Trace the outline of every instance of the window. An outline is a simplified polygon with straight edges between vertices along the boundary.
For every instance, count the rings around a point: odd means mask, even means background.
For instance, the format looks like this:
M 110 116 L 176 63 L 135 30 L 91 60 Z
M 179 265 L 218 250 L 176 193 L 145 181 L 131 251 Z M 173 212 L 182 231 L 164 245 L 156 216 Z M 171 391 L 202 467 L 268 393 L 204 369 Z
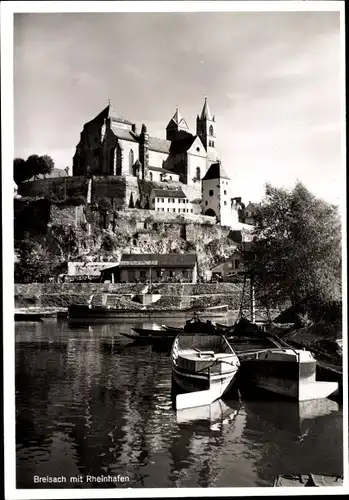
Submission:
M 209 195 L 212 196 L 213 196 L 214 192 L 213 190 L 209 190 Z
M 177 210 L 174 208 L 173 207 L 172 212 L 175 212 Z
M 153 173 L 151 172 L 150 171 L 149 176 L 150 181 L 153 181 Z
M 191 209 L 191 213 L 193 213 L 193 209 Z
M 161 211 L 164 211 L 164 208 L 161 208 Z
M 214 135 L 214 132 L 213 127 L 214 126 L 210 125 L 209 130 L 209 135 L 212 136 Z
M 157 198 L 157 202 L 160 202 L 160 198 Z
M 155 204 L 155 197 L 152 201 L 153 204 Z
M 212 141 L 211 144 L 212 147 L 214 147 L 214 141 Z
M 145 278 L 146 276 L 146 271 L 144 270 L 140 270 L 140 276 L 141 278 Z
M 197 180 L 201 180 L 201 172 L 200 167 L 197 167 L 196 170 L 196 178 Z
M 169 179 L 172 180 L 172 176 L 169 176 Z
M 164 198 L 161 198 L 161 202 L 164 202 Z
M 208 201 L 205 201 L 205 205 L 207 206 L 208 205 Z
M 226 189 L 225 191 L 224 189 L 224 195 L 228 194 L 227 193 Z
M 171 209 L 167 208 L 167 212 L 171 211 L 169 210 Z
M 172 199 L 172 203 L 175 203 L 175 199 Z
M 200 148 L 198 146 L 196 149 L 197 152 L 200 152 Z
M 224 205 L 226 206 L 227 205 L 227 201 L 224 201 Z
M 133 174 L 134 157 L 134 153 L 132 149 L 129 152 L 129 173 L 132 174 Z
M 236 259 L 235 258 L 234 263 L 235 269 L 239 269 L 240 261 Z
M 183 211 L 181 212 L 184 212 L 185 214 L 186 210 L 185 208 L 181 210 Z

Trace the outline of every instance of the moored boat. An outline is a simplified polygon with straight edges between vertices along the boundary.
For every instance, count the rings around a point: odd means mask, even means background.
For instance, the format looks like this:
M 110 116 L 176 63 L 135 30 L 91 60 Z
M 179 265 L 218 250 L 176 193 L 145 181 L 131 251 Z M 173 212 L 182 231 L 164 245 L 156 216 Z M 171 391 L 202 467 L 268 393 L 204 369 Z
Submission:
M 284 474 L 277 476 L 274 482 L 274 487 L 308 487 L 339 486 L 343 486 L 343 476 L 334 476 L 315 474 Z
M 132 330 L 133 330 L 138 334 L 143 337 L 154 336 L 171 336 L 171 332 L 168 332 L 167 330 L 160 326 L 156 325 L 155 324 L 153 328 L 143 328 L 133 327 Z M 176 335 L 172 334 L 173 338 L 174 337 Z
M 190 308 L 186 309 L 176 308 L 160 308 L 144 306 L 137 307 L 130 309 L 116 308 L 101 306 L 91 306 L 87 305 L 71 305 L 68 309 L 68 318 L 70 322 L 105 321 L 109 321 L 134 318 L 141 319 L 150 319 L 167 318 L 184 319 L 191 318 L 194 314 L 199 313 L 206 317 L 215 318 L 219 318 L 226 317 L 230 311 L 225 306 L 220 308 L 209 308 L 199 311 Z
M 171 346 L 168 344 L 172 344 L 174 337 L 170 335 L 158 335 L 160 334 L 154 335 L 150 334 L 146 336 L 144 335 L 140 335 L 137 333 L 122 333 L 121 331 L 121 335 L 122 335 L 136 342 L 136 343 L 145 344 L 162 344 L 166 345 L 166 343 L 169 348 Z
M 171 351 L 171 359 L 173 380 L 180 390 L 184 391 L 188 394 L 178 394 L 176 397 L 176 406 L 177 410 L 187 408 L 208 405 L 223 396 L 231 386 L 237 374 L 240 364 L 238 357 L 223 335 L 195 334 L 184 333 L 177 336 L 173 343 Z
M 290 348 L 274 347 L 276 348 L 265 349 L 255 352 L 240 354 L 244 359 L 243 366 L 242 377 L 249 383 L 258 388 L 290 398 L 299 401 L 304 401 L 316 399 L 325 398 L 335 393 L 338 389 L 338 382 L 316 381 L 316 360 L 310 351 Z

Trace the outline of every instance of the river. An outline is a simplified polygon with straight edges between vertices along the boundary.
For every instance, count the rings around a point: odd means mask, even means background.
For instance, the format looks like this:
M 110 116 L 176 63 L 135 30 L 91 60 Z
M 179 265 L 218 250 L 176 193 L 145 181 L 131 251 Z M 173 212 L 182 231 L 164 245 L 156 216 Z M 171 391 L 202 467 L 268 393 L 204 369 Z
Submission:
M 46 320 L 40 323 L 16 323 L 16 463 L 18 488 L 78 488 L 261 487 L 272 486 L 276 475 L 306 473 L 343 475 L 342 407 L 332 400 L 325 400 L 299 404 L 288 401 L 240 399 L 236 391 L 207 408 L 176 413 L 171 406 L 171 373 L 168 352 L 155 352 L 151 346 L 135 346 L 119 333 L 131 331 L 132 323 L 69 326 L 66 321 Z M 60 478 L 61 482 L 43 483 L 41 478 Z

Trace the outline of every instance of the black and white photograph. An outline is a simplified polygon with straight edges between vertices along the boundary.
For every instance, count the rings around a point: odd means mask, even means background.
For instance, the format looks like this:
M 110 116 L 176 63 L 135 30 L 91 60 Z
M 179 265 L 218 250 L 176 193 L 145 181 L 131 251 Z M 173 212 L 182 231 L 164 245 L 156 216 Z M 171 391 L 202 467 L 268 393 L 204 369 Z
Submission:
M 348 494 L 348 370 L 346 270 L 346 185 L 344 1 L 70 2 L 9 2 L 1 4 L 3 264 L 4 334 L 5 497 L 10 500 L 61 498 L 115 498 L 183 496 L 309 495 L 298 487 L 314 487 L 311 494 Z

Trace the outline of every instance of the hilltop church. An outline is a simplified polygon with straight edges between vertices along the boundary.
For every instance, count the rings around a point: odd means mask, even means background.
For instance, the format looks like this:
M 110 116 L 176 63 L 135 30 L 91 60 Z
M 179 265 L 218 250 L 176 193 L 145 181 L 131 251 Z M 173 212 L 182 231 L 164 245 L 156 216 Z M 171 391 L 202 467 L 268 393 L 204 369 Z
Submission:
M 200 213 L 217 217 L 217 221 L 224 225 L 231 225 L 231 220 L 237 221 L 237 211 L 231 191 L 231 181 L 221 165 L 216 148 L 216 119 L 210 110 L 206 97 L 202 110 L 196 119 L 196 134 L 191 133 L 186 121 L 180 114 L 178 108 L 166 127 L 166 140 L 149 135 L 146 125 L 142 125 L 139 133 L 135 124 L 115 112 L 110 104 L 92 120 L 84 125 L 73 160 L 73 176 L 93 175 L 120 176 L 132 176 L 155 182 L 168 182 L 171 190 L 178 189 L 187 198 L 186 202 L 190 203 L 196 199 L 201 199 Z M 154 210 L 176 211 L 174 196 L 170 195 L 174 206 L 167 205 L 164 197 L 153 198 Z M 194 211 L 179 205 L 177 211 Z M 162 208 L 161 202 L 166 203 Z

